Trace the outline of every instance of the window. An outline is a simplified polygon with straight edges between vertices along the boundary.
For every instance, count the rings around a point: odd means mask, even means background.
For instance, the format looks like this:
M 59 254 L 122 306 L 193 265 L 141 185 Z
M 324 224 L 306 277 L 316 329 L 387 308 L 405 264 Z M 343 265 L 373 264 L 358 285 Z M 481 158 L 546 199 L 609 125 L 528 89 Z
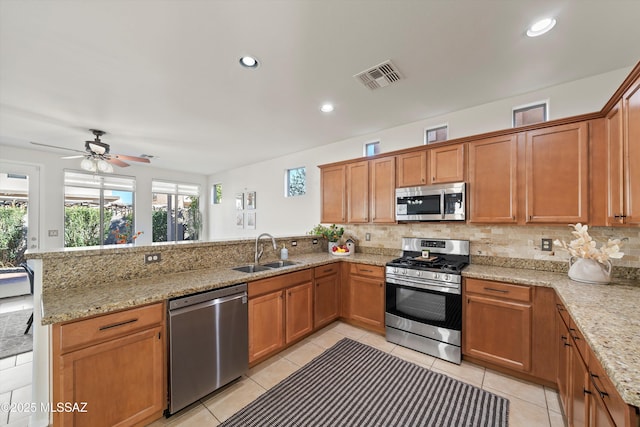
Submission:
M 300 168 L 287 169 L 285 176 L 285 197 L 301 196 L 306 194 L 306 167 L 298 167 Z
M 441 125 L 434 127 L 425 129 L 425 140 L 424 144 L 428 144 L 445 141 L 448 139 L 448 125 Z
M 135 216 L 134 212 L 135 178 L 115 175 L 104 175 L 65 171 L 64 176 L 64 247 L 77 247 L 131 243 L 135 240 Z
M 376 155 L 380 153 L 380 143 L 381 142 L 378 141 L 374 142 L 366 143 L 364 149 L 364 155 L 367 156 L 372 156 Z
M 214 184 L 212 188 L 212 196 L 211 198 L 212 204 L 221 204 L 222 200 L 222 184 Z
M 202 217 L 199 206 L 200 189 L 198 185 L 173 183 L 160 181 L 152 181 L 153 198 L 152 215 L 152 242 L 181 241 L 198 241 L 202 226 Z
M 526 105 L 514 108 L 512 119 L 513 127 L 517 127 L 527 125 L 543 122 L 548 120 L 548 106 L 546 100 L 545 102 Z

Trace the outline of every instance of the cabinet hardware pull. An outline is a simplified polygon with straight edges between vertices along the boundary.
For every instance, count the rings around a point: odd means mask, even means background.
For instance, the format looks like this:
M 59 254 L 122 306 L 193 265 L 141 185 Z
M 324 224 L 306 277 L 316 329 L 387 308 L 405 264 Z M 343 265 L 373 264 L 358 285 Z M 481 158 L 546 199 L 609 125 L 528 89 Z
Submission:
M 600 390 L 595 380 L 595 379 L 599 379 L 599 376 L 595 374 L 591 373 L 590 372 L 591 379 L 592 377 L 592 382 L 595 388 L 598 393 L 602 398 L 607 397 L 610 395 L 607 392 Z
M 135 319 L 131 319 L 121 322 L 112 324 L 99 327 L 99 330 L 102 331 L 129 324 L 134 323 L 138 321 L 138 318 L 133 318 Z
M 593 394 L 592 393 L 591 391 L 586 389 L 583 386 L 583 393 L 589 395 Z
M 332 271 L 332 269 L 328 268 L 330 269 L 326 269 L 322 272 L 327 273 L 328 273 Z
M 159 331 L 158 336 L 159 341 L 161 338 L 161 334 Z
M 490 291 L 498 292 L 503 293 L 509 293 L 509 291 L 508 290 L 496 289 L 497 288 L 484 287 L 485 290 Z
M 563 335 L 561 335 L 561 339 L 564 341 L 568 340 L 567 339 L 567 337 Z
M 374 270 L 365 269 L 361 269 L 362 272 L 372 273 L 373 271 Z
M 566 342 L 565 341 L 564 346 L 571 347 L 571 344 L 570 344 Z

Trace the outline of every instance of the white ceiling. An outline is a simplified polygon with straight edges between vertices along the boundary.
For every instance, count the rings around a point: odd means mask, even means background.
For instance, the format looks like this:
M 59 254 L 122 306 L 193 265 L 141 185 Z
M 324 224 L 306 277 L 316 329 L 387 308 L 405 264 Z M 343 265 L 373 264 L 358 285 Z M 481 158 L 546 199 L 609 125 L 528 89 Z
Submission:
M 80 150 L 91 136 L 87 129 L 95 128 L 107 131 L 104 141 L 111 144 L 113 152 L 130 155 L 151 154 L 159 157 L 151 163 L 159 167 L 207 174 L 240 166 L 565 82 L 634 65 L 640 58 L 640 0 L 601 0 L 545 1 L 533 0 L 425 0 L 421 1 L 331 0 L 235 0 L 231 1 L 201 0 L 110 0 L 62 1 L 0 0 L 0 144 L 35 148 L 29 140 Z M 393 86 L 370 92 L 352 76 L 390 58 L 405 78 Z M 557 27 L 549 34 L 533 39 L 523 36 L 527 25 L 548 14 L 557 17 Z M 238 58 L 244 54 L 256 55 L 262 63 L 257 70 L 240 69 Z M 318 112 L 321 102 L 334 101 L 337 110 L 327 115 Z

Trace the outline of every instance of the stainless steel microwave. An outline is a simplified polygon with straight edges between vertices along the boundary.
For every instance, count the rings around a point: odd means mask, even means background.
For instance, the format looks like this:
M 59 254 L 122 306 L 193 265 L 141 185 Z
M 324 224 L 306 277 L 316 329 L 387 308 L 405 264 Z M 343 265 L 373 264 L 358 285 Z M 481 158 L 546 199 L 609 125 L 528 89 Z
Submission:
M 396 188 L 396 220 L 400 222 L 417 221 L 464 221 L 466 217 L 465 196 L 465 191 L 466 185 L 464 182 L 456 183 L 400 188 Z

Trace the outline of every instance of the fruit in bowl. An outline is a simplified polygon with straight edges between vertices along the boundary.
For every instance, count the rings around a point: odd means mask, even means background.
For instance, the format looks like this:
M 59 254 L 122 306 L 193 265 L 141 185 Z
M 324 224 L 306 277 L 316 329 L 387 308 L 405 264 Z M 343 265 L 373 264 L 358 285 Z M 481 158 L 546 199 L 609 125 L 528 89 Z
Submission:
M 342 244 L 344 245 L 336 245 L 332 247 L 332 252 L 335 254 L 348 254 L 349 252 L 349 250 L 346 245 Z

